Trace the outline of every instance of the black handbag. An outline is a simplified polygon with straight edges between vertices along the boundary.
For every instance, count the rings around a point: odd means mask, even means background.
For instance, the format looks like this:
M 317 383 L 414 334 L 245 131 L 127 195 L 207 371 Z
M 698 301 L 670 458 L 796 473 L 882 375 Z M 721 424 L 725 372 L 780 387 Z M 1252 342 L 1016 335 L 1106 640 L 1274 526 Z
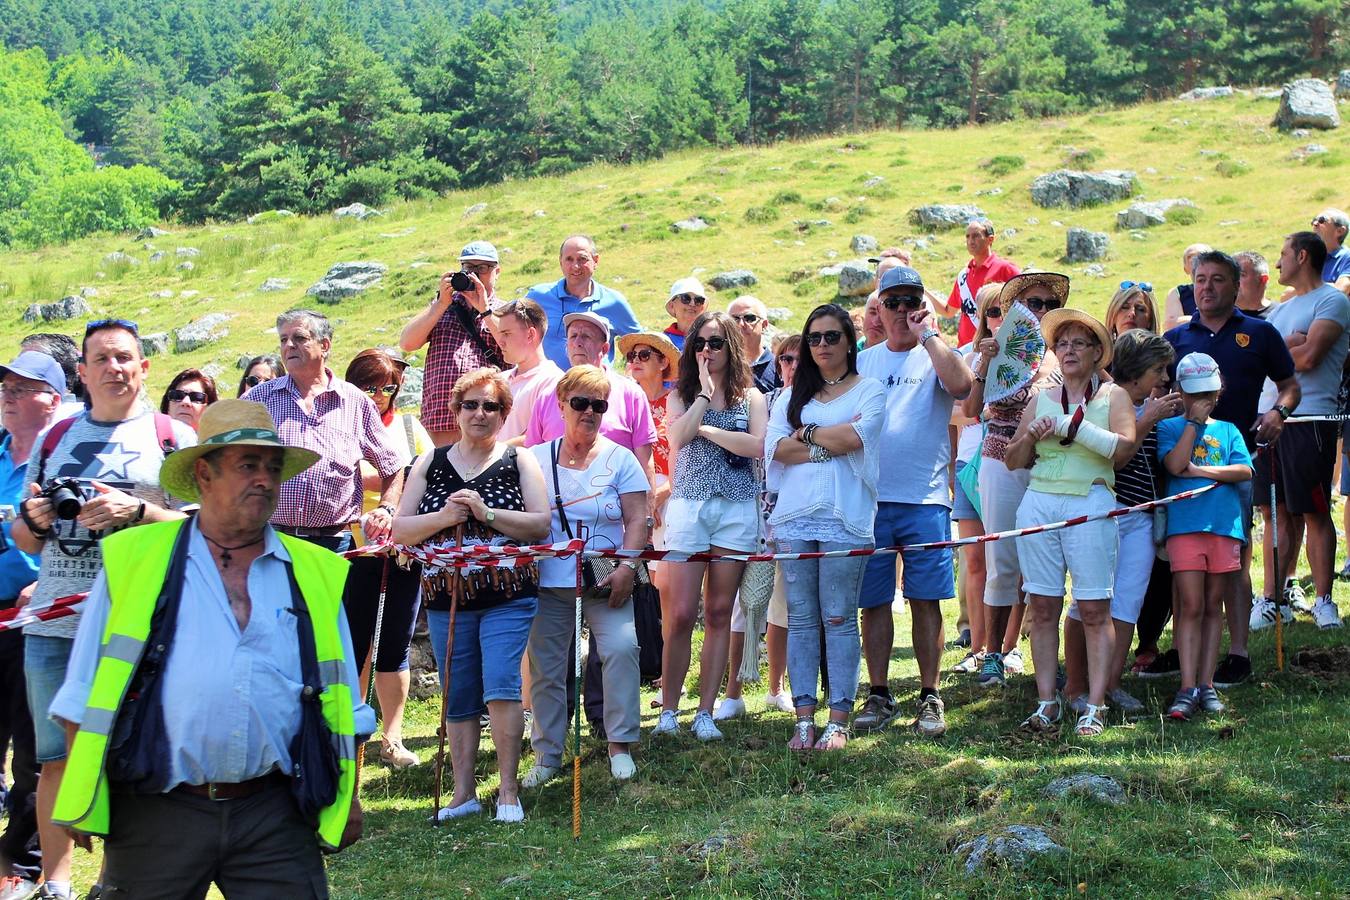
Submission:
M 286 565 L 297 626 L 303 685 L 299 695 L 301 710 L 300 727 L 288 747 L 291 760 L 291 791 L 301 815 L 312 827 L 317 829 L 320 813 L 337 799 L 340 765 L 331 730 L 323 716 L 320 696 L 324 687 L 320 679 L 312 622 L 307 605 L 296 581 L 291 563 Z
M 614 572 L 621 560 L 609 557 L 592 557 L 582 559 L 583 599 L 607 599 L 610 593 L 608 587 L 597 587 Z M 560 439 L 551 442 L 550 449 L 552 470 L 555 493 L 555 503 L 564 529 L 569 540 L 575 539 L 560 493 L 558 466 L 558 458 Z M 634 587 L 650 584 L 644 561 L 638 560 L 635 575 Z
M 650 683 L 660 678 L 662 673 L 662 658 L 664 645 L 662 629 L 662 617 L 659 591 L 649 581 L 635 586 L 633 592 L 633 605 L 634 623 L 639 650 L 639 660 L 640 678 L 643 683 Z

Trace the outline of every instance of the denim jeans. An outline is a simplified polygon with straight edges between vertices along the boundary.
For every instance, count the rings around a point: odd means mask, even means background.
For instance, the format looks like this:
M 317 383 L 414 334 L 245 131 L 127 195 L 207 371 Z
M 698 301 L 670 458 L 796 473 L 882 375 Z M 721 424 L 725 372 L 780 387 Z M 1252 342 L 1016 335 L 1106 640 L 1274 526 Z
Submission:
M 530 596 L 483 610 L 457 610 L 451 664 L 451 687 L 446 710 L 446 720 L 451 722 L 475 720 L 486 711 L 487 701 L 521 701 L 521 660 L 525 652 L 537 605 L 536 599 Z M 445 677 L 445 657 L 450 613 L 445 610 L 428 610 L 427 617 L 430 640 L 441 678 Z
M 830 709 L 838 711 L 851 711 L 857 690 L 861 654 L 858 624 L 858 602 L 867 557 L 831 558 L 781 561 L 787 593 L 788 621 L 788 674 L 795 707 L 815 706 L 821 662 L 820 632 L 823 627 Z M 851 549 L 858 545 L 824 541 L 790 540 L 790 552 L 807 552 Z

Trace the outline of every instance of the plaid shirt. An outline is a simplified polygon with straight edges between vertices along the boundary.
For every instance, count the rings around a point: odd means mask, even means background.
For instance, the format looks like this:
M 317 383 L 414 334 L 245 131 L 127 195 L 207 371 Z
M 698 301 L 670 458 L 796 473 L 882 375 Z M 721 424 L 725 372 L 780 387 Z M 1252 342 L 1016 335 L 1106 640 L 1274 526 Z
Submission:
M 325 528 L 356 522 L 362 513 L 361 459 L 368 461 L 384 477 L 396 474 L 401 468 L 400 457 L 380 419 L 374 403 L 364 392 L 325 369 L 328 385 L 314 400 L 312 415 L 301 408 L 299 392 L 288 375 L 259 384 L 245 394 L 244 399 L 262 403 L 271 414 L 283 444 L 311 449 L 321 457 L 312 467 L 281 484 L 278 506 L 270 522 L 275 526 Z
M 453 385 L 463 374 L 485 366 L 505 368 L 501 352 L 487 325 L 486 316 L 481 318 L 461 293 L 456 293 L 429 335 L 421 404 L 421 422 L 428 431 L 456 431 L 457 425 L 450 404 Z M 463 318 L 472 321 L 481 340 L 481 344 L 464 324 L 460 309 L 467 313 Z

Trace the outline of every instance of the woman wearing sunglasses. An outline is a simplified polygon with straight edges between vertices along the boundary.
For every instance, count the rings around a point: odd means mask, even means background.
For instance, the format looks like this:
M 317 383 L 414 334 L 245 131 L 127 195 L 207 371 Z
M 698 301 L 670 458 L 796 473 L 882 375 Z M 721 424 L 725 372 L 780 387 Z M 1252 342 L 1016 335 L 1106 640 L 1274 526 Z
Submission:
M 500 779 L 496 821 L 519 822 L 524 818 L 517 779 L 524 725 L 521 690 L 521 662 L 537 607 L 539 576 L 535 564 L 506 568 L 424 569 L 422 579 L 431 643 L 443 685 L 449 667 L 450 689 L 445 711 L 455 789 L 448 805 L 437 812 L 441 821 L 475 815 L 483 809 L 477 798 L 475 775 L 483 712 L 489 714 Z M 507 379 L 494 368 L 484 366 L 459 377 L 451 391 L 451 407 L 460 437 L 456 443 L 421 455 L 410 471 L 392 534 L 397 543 L 460 542 L 467 544 L 536 544 L 547 536 L 549 501 L 536 457 L 498 440 L 497 435 L 513 403 Z M 448 647 L 452 599 L 458 596 L 453 645 Z
M 1126 280 L 1120 283 L 1119 289 L 1108 303 L 1104 321 L 1110 332 L 1113 341 L 1127 331 L 1134 329 L 1143 329 L 1157 335 L 1158 327 L 1156 308 L 1151 283 Z
M 241 377 L 236 396 L 241 397 L 251 388 L 263 382 L 272 380 L 286 374 L 281 360 L 276 354 L 266 354 L 252 357 L 244 368 L 244 375 Z
M 378 644 L 378 658 L 374 659 L 375 688 L 384 725 L 379 758 L 387 764 L 400 769 L 418 764 L 419 758 L 405 747 L 401 739 L 404 711 L 410 687 L 409 650 L 419 602 L 417 565 L 408 570 L 392 562 L 388 567 L 384 612 L 378 641 L 374 640 L 385 557 L 364 556 L 353 559 L 348 578 L 353 589 L 343 595 L 355 656 L 362 671 L 362 685 L 366 684 L 367 655 L 373 645 Z M 345 379 L 366 393 L 374 403 L 382 423 L 405 467 L 416 457 L 434 448 L 431 439 L 415 415 L 409 413 L 397 414 L 396 401 L 407 363 L 381 350 L 368 348 L 355 356 L 345 371 Z M 363 514 L 379 506 L 381 479 L 375 469 L 362 460 Z M 352 528 L 358 546 L 366 542 L 358 524 Z
M 880 382 L 858 375 L 856 333 L 846 309 L 827 303 L 812 311 L 803 329 L 801 350 L 791 389 L 778 398 L 771 413 L 765 442 L 771 483 L 777 483 L 778 501 L 769 519 L 779 548 L 786 544 L 792 552 L 830 551 L 872 546 L 885 398 Z M 849 719 L 856 693 L 860 658 L 858 603 L 866 556 L 782 561 L 788 600 L 788 672 L 797 720 L 788 747 L 795 750 L 836 750 L 846 745 Z M 815 723 L 823 628 L 828 681 L 829 720 L 818 736 Z
M 187 425 L 196 431 L 202 415 L 207 406 L 218 400 L 217 389 L 213 379 L 197 368 L 187 368 L 175 375 L 161 401 L 160 412 L 168 415 Z
M 668 549 L 686 552 L 743 553 L 758 550 L 759 481 L 752 462 L 762 457 L 767 413 L 762 393 L 753 389 L 751 369 L 744 355 L 738 326 L 726 312 L 710 312 L 697 317 L 680 358 L 678 383 L 669 403 L 668 438 L 676 459 L 667 514 L 666 539 Z M 720 740 L 723 736 L 711 717 L 728 659 L 732 604 L 746 565 L 729 561 L 710 566 L 705 562 L 672 563 L 668 577 L 669 597 L 663 596 L 664 645 L 662 675 L 663 708 L 653 734 L 677 733 L 679 699 L 690 663 L 691 639 L 705 578 L 708 584 L 704 600 L 704 637 L 700 659 L 699 705 L 691 729 L 700 741 Z

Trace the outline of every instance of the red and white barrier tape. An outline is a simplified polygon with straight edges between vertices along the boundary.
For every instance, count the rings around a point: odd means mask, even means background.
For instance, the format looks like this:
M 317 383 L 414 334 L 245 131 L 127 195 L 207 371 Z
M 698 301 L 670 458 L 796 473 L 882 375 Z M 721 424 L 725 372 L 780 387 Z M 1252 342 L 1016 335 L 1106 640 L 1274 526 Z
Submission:
M 88 593 L 84 592 L 59 598 L 40 604 L 30 604 L 23 607 L 0 610 L 0 632 L 22 628 L 41 621 L 49 621 L 77 614 Z

